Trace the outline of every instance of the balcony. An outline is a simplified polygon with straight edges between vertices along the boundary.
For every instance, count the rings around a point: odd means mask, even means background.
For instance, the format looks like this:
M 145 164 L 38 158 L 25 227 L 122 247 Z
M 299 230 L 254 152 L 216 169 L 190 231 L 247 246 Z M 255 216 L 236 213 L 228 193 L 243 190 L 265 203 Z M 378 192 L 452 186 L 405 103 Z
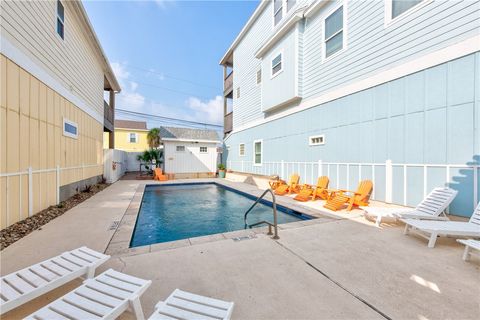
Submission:
M 104 102 L 104 127 L 107 131 L 112 132 L 114 131 L 114 112 L 113 108 L 109 106 L 109 105 L 105 100 Z
M 230 93 L 232 92 L 233 88 L 233 71 L 231 71 L 224 80 L 224 96 L 226 96 Z
M 233 117 L 233 112 L 230 112 L 224 116 L 224 134 L 227 134 L 232 131 Z

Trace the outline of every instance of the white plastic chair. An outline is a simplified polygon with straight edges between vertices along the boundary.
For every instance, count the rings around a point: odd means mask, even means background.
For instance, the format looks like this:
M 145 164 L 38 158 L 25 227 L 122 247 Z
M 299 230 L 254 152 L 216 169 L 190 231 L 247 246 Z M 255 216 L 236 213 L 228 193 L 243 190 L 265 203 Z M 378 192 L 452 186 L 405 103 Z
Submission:
M 468 222 L 454 221 L 434 221 L 428 220 L 406 219 L 400 219 L 406 224 L 404 234 L 407 234 L 411 231 L 418 231 L 417 233 L 421 236 L 429 240 L 428 245 L 429 249 L 434 247 L 438 236 L 468 237 L 480 237 L 480 201 Z
M 111 257 L 85 247 L 81 247 L 44 261 L 5 276 L 1 277 L 0 282 L 0 314 L 5 313 L 43 294 L 59 287 L 77 278 L 82 277 L 90 278 L 94 276 L 95 269 Z
M 203 319 L 207 320 L 230 319 L 233 311 L 234 303 L 202 296 L 176 289 L 164 302 L 162 301 L 157 304 L 154 312 L 149 318 L 149 320 L 191 319 L 192 320 Z

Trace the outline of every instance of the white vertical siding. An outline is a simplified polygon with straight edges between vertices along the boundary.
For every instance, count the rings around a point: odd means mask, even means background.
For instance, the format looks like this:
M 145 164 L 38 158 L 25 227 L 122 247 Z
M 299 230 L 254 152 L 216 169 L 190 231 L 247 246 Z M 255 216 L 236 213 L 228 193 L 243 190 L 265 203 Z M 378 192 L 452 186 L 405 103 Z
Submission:
M 164 148 L 165 170 L 166 173 L 203 173 L 216 172 L 218 155 L 216 145 L 215 143 L 209 143 L 173 142 L 164 141 Z M 181 152 L 176 151 L 176 146 L 185 146 L 185 151 Z M 207 147 L 208 153 L 200 153 L 200 147 Z

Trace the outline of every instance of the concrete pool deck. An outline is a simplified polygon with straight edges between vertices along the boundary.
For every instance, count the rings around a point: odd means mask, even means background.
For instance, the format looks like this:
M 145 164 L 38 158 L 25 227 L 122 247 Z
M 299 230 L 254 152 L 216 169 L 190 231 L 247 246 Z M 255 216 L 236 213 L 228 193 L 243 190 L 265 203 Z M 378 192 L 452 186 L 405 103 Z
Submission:
M 281 225 L 280 240 L 274 241 L 258 230 L 254 236 L 242 241 L 227 239 L 224 235 L 188 241 L 188 245 L 129 253 L 112 254 L 112 258 L 96 272 L 111 268 L 154 281 L 142 298 L 142 303 L 146 317 L 150 316 L 157 301 L 165 298 L 176 288 L 235 302 L 233 319 L 373 319 L 380 318 L 403 319 L 478 319 L 480 312 L 480 260 L 477 256 L 467 263 L 461 259 L 463 247 L 450 238 L 441 238 L 434 249 L 427 248 L 425 240 L 414 236 L 403 236 L 401 225 L 390 224 L 379 227 L 363 218 L 360 209 L 349 213 L 316 212 L 314 207 L 308 210 L 322 218 Z M 98 251 L 106 251 L 116 230 L 116 224 L 125 216 L 140 185 L 154 183 L 150 181 L 121 180 L 1 252 L 1 275 L 6 274 L 84 244 Z M 25 316 L 80 284 L 77 280 L 4 315 L 1 319 L 17 319 Z M 249 190 L 254 194 L 263 192 L 254 186 L 226 181 L 242 191 Z M 294 201 L 289 197 L 278 197 L 280 205 Z M 125 313 L 120 319 L 131 319 L 133 314 Z

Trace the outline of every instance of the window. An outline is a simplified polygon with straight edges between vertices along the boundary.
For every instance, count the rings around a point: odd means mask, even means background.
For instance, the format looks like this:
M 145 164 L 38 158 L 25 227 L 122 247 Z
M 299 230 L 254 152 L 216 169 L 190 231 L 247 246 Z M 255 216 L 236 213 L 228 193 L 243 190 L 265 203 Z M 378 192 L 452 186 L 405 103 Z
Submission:
M 236 98 L 240 98 L 240 87 L 237 87 L 236 94 Z
M 207 153 L 208 152 L 208 148 L 204 146 L 201 146 L 200 149 L 200 153 Z
M 262 77 L 261 69 L 257 71 L 256 76 L 256 83 L 259 84 L 261 83 Z
M 275 26 L 282 20 L 283 8 L 283 0 L 274 0 L 273 3 L 273 7 L 274 13 L 273 11 L 274 21 L 274 26 Z
M 391 0 L 391 19 L 394 19 L 423 1 L 424 0 Z
M 64 20 L 65 22 L 64 15 L 64 8 L 62 4 L 59 0 L 57 0 L 57 6 L 56 25 L 57 33 L 63 40 L 64 38 Z
M 297 0 L 286 0 L 287 6 L 287 11 L 289 11 L 294 5 L 295 7 L 296 1 Z
M 176 146 L 176 152 L 184 152 L 185 150 L 185 146 Z
M 282 71 L 282 53 L 280 53 L 272 59 L 271 64 L 271 74 L 272 78 L 278 74 Z
M 129 142 L 132 143 L 137 143 L 137 134 L 135 133 L 129 133 Z
M 78 137 L 78 125 L 74 122 L 71 121 L 64 118 L 63 121 L 63 135 L 68 137 L 77 139 Z
M 244 156 L 245 154 L 245 145 L 246 144 L 242 143 L 240 144 L 239 145 L 239 156 Z
M 310 136 L 309 139 L 309 145 L 311 146 L 324 145 L 325 143 L 325 135 L 320 135 L 316 136 Z
M 254 141 L 254 165 L 258 166 L 262 165 L 262 150 L 263 152 L 262 140 L 258 140 Z
M 344 7 L 343 5 L 338 8 L 332 13 L 324 20 L 324 57 L 326 58 L 343 49 L 344 47 Z

